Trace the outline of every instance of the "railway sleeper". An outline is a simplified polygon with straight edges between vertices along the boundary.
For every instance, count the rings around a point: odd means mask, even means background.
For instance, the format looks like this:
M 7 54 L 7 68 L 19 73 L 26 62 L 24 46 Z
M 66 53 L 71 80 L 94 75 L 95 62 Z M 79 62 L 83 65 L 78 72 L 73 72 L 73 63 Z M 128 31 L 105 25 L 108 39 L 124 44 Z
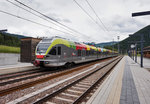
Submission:
M 90 85 L 78 84 L 75 85 L 79 87 L 89 88 L 90 86 Z
M 72 85 L 77 87 L 77 86 L 82 88 L 86 88 L 88 90 L 86 91 L 80 90 L 82 91 L 77 90 L 73 90 L 71 89 L 71 85 L 70 83 L 70 87 L 69 87 L 64 91 L 62 92 L 63 89 L 59 90 L 57 93 L 58 95 L 55 96 L 56 93 L 55 93 L 52 94 L 56 97 L 53 97 L 47 101 L 51 101 L 50 102 L 58 104 L 61 103 L 69 104 L 69 102 L 68 100 L 66 100 L 67 98 L 68 99 L 70 100 L 71 97 L 71 100 L 74 100 L 73 101 L 73 103 L 79 102 L 77 101 L 81 100 L 82 97 L 85 96 L 86 93 L 90 91 L 93 87 L 93 86 L 82 84 L 78 83 L 80 82 L 75 83 L 76 82 L 72 83 Z M 80 97 L 76 99 L 76 98 L 72 96 L 73 97 L 65 95 L 62 96 L 61 92 L 62 94 L 64 92 L 69 92 L 67 93 L 72 95 L 73 92 L 73 96 L 75 94 L 80 96 Z M 83 79 L 90 75 L 97 71 L 99 70 L 97 70 L 89 74 L 81 79 L 79 80 L 85 80 Z M 98 81 L 104 77 L 105 76 L 102 77 L 95 82 L 94 85 L 95 86 L 97 82 L 100 82 Z M 66 99 L 63 101 L 60 99 Z M 72 101 L 70 101 L 70 103 L 72 103 Z M 108 73 L 107 71 L 105 74 Z M 47 96 L 46 100 L 48 98 Z M 117 62 L 119 61 L 118 59 Z
M 84 90 L 86 90 L 86 88 L 76 87 L 77 86 L 72 86 L 72 88 Z
M 68 96 L 77 97 L 78 98 L 80 96 L 76 95 L 67 93 L 62 93 L 60 94 Z

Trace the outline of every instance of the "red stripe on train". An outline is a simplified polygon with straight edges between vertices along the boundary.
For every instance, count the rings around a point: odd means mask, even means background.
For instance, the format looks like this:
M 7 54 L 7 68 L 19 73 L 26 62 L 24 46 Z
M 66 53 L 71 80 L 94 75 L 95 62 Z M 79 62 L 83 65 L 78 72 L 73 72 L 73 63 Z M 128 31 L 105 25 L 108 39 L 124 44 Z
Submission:
M 36 55 L 36 58 L 41 59 L 45 58 L 44 57 L 44 55 Z

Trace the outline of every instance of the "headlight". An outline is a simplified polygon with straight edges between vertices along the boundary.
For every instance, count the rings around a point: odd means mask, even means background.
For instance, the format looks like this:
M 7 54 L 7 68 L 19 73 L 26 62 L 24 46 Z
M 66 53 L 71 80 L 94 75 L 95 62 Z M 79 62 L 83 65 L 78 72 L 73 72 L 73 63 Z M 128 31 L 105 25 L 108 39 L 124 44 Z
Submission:
M 49 62 L 47 61 L 45 61 L 45 64 L 49 64 Z

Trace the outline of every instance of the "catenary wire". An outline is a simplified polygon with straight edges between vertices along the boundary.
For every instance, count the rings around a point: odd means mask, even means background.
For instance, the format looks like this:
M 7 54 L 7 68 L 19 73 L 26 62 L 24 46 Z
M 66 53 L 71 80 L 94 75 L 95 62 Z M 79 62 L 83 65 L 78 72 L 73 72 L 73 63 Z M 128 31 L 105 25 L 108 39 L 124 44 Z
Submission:
M 109 30 L 102 21 L 92 6 L 88 0 L 85 0 L 92 10 L 96 16 L 103 26 L 108 33 L 109 31 Z M 117 34 L 119 33 L 114 33 Z
M 24 20 L 38 25 L 52 29 L 63 33 L 72 35 L 74 35 L 67 32 L 62 31 L 58 29 L 56 29 L 52 27 L 46 25 L 33 21 L 29 19 L 28 19 L 15 15 L 2 10 L 0 10 L 1 13 L 4 13 L 11 16 Z
M 97 21 L 84 9 L 76 0 L 73 0 L 82 11 L 91 18 L 92 21 L 96 24 L 104 31 L 105 31 Z
M 22 7 L 8 0 L 5 0 L 8 2 L 26 11 L 27 12 L 28 12 L 44 20 L 57 26 L 64 29 L 64 30 L 69 31 L 67 29 L 61 26 L 59 26 L 59 25 L 48 20 L 47 19 L 40 16 Z M 71 32 L 70 30 L 69 32 Z
M 78 32 L 78 31 L 67 26 L 59 22 L 48 16 L 34 9 L 23 3 L 18 0 L 13 0 L 20 4 L 32 10 L 37 13 L 38 13 L 43 16 L 53 21 L 54 22 L 55 22 L 73 31 L 81 35 L 83 35 L 87 37 L 88 37 L 88 36 L 82 33 Z M 91 37 L 90 36 L 90 38 L 91 38 Z
M 8 1 L 10 3 L 48 22 L 52 23 L 53 24 L 59 27 L 64 29 L 64 30 L 69 31 L 71 33 L 63 32 L 64 31 L 58 30 L 54 28 L 54 30 L 56 30 L 61 32 L 66 33 L 76 37 L 80 37 L 80 36 L 76 35 L 74 33 L 72 33 L 73 32 L 66 29 L 66 28 L 62 27 L 57 24 L 54 23 L 48 20 L 46 18 L 44 18 L 8 0 L 5 0 Z M 89 38 L 87 38 L 89 42 L 90 41 Z M 87 36 L 88 37 L 88 36 Z
M 92 6 L 89 2 L 88 0 L 85 0 L 90 7 L 91 9 L 94 13 L 103 26 L 107 31 L 109 31 L 105 25 L 100 18 Z

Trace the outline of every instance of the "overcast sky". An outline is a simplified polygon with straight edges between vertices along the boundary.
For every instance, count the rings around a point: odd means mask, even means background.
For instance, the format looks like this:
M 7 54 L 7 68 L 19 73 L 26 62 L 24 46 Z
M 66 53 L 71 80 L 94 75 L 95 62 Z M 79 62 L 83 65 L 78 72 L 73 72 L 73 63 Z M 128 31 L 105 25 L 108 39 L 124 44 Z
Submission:
M 90 8 L 86 1 L 87 0 L 76 0 L 94 19 L 100 25 L 98 25 L 80 9 L 76 3 L 72 0 L 19 0 L 22 2 L 35 9 L 48 16 L 69 27 L 83 34 L 74 33 L 70 34 L 65 33 L 65 34 L 52 29 L 35 24 L 27 21 L 16 18 L 0 12 L 0 29 L 8 29 L 8 32 L 13 33 L 15 33 L 27 36 L 38 37 L 36 36 L 43 37 L 60 36 L 71 40 L 83 42 L 83 41 L 87 42 L 87 41 L 99 43 L 102 42 L 108 42 L 114 40 L 112 39 L 117 40 L 117 36 L 120 36 L 120 40 L 127 38 L 129 34 L 132 34 L 142 28 L 150 24 L 150 16 L 130 17 L 133 12 L 145 11 L 149 11 L 150 9 L 150 0 L 88 0 L 89 2 L 95 10 L 97 14 L 102 21 L 103 23 L 106 27 L 108 31 L 107 31 L 98 19 Z M 51 23 L 46 21 L 23 10 L 11 4 L 5 0 L 0 0 L 0 10 L 2 10 L 13 14 L 33 21 L 67 32 L 69 32 L 57 26 L 56 26 Z M 18 5 L 24 7 L 13 0 L 9 0 L 12 2 Z M 28 10 L 32 12 L 32 10 L 28 9 Z

